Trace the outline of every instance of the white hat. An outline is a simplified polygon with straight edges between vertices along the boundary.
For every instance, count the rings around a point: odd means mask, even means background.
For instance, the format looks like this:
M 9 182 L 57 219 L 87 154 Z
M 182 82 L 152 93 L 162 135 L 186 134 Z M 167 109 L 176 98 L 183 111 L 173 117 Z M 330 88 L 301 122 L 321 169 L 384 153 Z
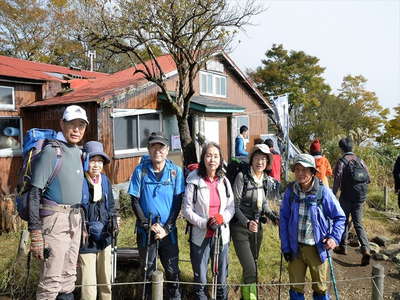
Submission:
M 85 122 L 89 124 L 89 123 L 86 112 L 83 108 L 77 105 L 70 105 L 64 110 L 63 117 L 62 119 L 68 122 L 76 119 L 81 119 L 85 121 Z
M 256 146 L 255 144 L 252 152 L 254 152 L 258 150 L 259 150 L 265 154 L 269 154 L 271 153 L 269 147 L 265 144 L 256 144 Z

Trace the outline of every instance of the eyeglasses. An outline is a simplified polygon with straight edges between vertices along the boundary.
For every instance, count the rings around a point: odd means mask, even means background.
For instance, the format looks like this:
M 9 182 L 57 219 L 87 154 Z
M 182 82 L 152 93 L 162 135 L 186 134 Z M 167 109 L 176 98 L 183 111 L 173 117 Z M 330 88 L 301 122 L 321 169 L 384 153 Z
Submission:
M 103 165 L 104 161 L 102 160 L 90 160 L 89 164 L 95 165 L 96 164 Z

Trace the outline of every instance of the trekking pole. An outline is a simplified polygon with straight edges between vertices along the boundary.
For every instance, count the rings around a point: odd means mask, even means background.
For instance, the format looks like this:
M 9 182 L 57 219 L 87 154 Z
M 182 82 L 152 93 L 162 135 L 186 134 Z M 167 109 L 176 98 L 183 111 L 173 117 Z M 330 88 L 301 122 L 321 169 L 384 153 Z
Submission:
M 339 294 L 337 288 L 335 276 L 333 265 L 330 253 L 331 252 L 327 249 L 326 249 L 328 261 L 330 269 L 330 271 L 331 279 L 333 284 L 335 296 L 336 300 L 339 300 Z
M 212 300 L 216 300 L 217 298 L 217 294 L 218 274 L 219 270 L 218 267 L 219 261 L 220 243 L 219 238 L 220 240 L 220 228 L 219 226 L 215 232 L 214 239 L 214 251 L 213 266 L 213 270 L 212 289 L 212 293 L 211 298 Z
M 279 279 L 278 294 L 278 300 L 282 299 L 281 298 L 281 284 L 280 286 L 281 282 L 282 273 L 283 259 L 283 254 L 281 251 L 280 260 L 280 268 Z
M 148 224 L 148 228 L 147 237 L 145 262 L 144 271 L 144 284 L 142 296 L 142 300 L 145 300 L 146 298 L 146 293 L 147 277 L 148 266 L 149 254 L 150 245 L 151 235 L 152 218 L 152 214 L 150 212 L 149 216 L 148 220 L 149 220 Z
M 114 283 L 115 281 L 117 270 L 117 231 L 116 216 L 112 215 L 114 216 L 111 216 L 111 227 L 112 232 L 111 237 L 111 242 L 112 240 L 111 247 L 112 245 L 111 252 L 112 257 L 111 264 L 112 271 L 111 278 L 111 283 Z
M 254 259 L 256 275 L 256 299 L 258 300 L 258 228 L 259 230 L 258 224 L 260 215 L 259 212 L 256 212 L 254 216 L 254 220 L 257 224 L 257 232 L 255 232 L 253 233 L 254 239 Z
M 156 239 L 156 244 L 155 259 L 155 269 L 157 272 L 157 264 L 158 254 L 159 244 L 160 240 L 158 239 Z M 156 224 L 159 224 L 160 222 L 160 216 L 157 216 L 156 219 Z

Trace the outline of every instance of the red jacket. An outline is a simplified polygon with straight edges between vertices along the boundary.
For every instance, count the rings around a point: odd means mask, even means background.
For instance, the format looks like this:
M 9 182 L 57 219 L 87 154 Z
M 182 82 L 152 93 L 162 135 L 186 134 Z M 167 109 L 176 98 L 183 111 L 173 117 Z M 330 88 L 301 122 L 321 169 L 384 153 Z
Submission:
M 270 174 L 273 178 L 280 182 L 281 180 L 281 155 L 280 155 L 274 151 L 270 151 L 273 153 L 273 157 L 272 168 Z

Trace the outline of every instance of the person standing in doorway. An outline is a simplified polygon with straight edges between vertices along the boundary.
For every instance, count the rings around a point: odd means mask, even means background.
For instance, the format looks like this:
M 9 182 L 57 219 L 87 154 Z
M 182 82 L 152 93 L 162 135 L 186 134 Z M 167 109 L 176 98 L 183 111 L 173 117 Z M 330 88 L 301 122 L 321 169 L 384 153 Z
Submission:
M 235 142 L 235 156 L 238 157 L 242 156 L 243 157 L 247 157 L 249 153 L 246 150 L 246 142 L 248 138 L 248 127 L 244 125 L 240 127 L 240 134 L 236 137 Z

